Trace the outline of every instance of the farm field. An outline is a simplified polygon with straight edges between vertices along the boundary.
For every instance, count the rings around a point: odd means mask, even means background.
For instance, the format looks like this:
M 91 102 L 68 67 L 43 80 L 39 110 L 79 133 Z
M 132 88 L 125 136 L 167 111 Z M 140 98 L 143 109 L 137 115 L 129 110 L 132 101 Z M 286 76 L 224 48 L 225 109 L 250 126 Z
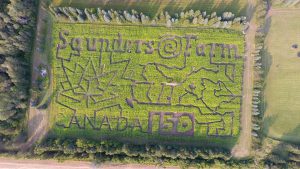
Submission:
M 264 120 L 264 133 L 270 137 L 285 141 L 300 143 L 300 128 L 299 124 L 300 118 L 300 105 L 299 101 L 300 97 L 300 91 L 299 86 L 300 80 L 299 76 L 300 66 L 299 68 L 300 58 L 296 56 L 300 49 L 291 48 L 295 44 L 300 44 L 300 33 L 299 35 L 300 27 L 300 10 L 282 9 L 273 8 L 271 12 L 271 27 L 267 39 L 267 47 L 270 56 L 268 58 L 271 64 L 269 68 L 268 76 L 266 80 L 266 88 L 265 92 L 266 102 L 266 110 Z
M 0 145 L 0 167 L 19 168 L 136 168 L 300 168 L 300 105 L 298 101 L 300 97 L 299 83 L 300 59 L 300 0 L 25 0 L 2 0 L 0 10 Z
M 138 143 L 152 142 L 162 142 L 178 144 L 215 145 L 228 148 L 233 146 L 239 134 L 241 96 L 243 68 L 244 40 L 244 35 L 239 31 L 224 29 L 206 29 L 182 27 L 166 28 L 168 27 L 135 26 L 96 24 L 79 24 L 57 22 L 53 24 L 52 63 L 53 84 L 55 93 L 55 97 L 51 103 L 50 113 L 51 135 L 61 137 L 100 139 L 107 138 Z

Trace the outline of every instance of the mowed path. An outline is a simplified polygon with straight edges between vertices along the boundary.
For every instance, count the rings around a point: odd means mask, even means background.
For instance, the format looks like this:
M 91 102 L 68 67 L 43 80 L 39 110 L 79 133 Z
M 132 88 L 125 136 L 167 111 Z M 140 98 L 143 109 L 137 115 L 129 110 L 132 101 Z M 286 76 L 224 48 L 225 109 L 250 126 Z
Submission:
M 252 112 L 252 100 L 253 84 L 254 72 L 253 74 L 254 59 L 253 54 L 255 51 L 255 35 L 257 30 L 257 26 L 255 22 L 254 18 L 250 20 L 249 27 L 246 33 L 245 39 L 246 43 L 245 60 L 244 66 L 243 85 L 243 93 L 242 104 L 240 124 L 241 125 L 240 136 L 238 142 L 233 149 L 231 153 L 233 157 L 238 158 L 245 158 L 249 156 L 251 151 L 251 132 L 252 124 L 251 120 Z M 247 14 L 248 17 L 252 15 L 252 10 L 251 6 L 255 6 L 256 4 L 256 0 L 248 0 L 249 5 L 248 9 Z

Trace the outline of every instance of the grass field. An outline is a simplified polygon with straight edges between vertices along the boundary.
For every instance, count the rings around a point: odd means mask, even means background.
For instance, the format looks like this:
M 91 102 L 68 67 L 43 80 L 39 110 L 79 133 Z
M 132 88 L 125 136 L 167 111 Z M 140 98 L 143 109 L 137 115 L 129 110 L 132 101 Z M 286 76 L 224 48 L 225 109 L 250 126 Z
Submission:
M 300 45 L 300 10 L 281 9 L 279 10 L 274 9 L 272 12 L 271 25 L 267 40 L 267 46 L 270 56 L 269 62 L 272 63 L 270 67 L 266 83 L 266 87 L 265 94 L 267 103 L 264 121 L 264 132 L 270 137 L 282 140 L 300 143 L 300 128 L 299 124 L 300 118 L 300 90 L 299 86 L 300 82 L 300 78 L 299 74 L 300 70 L 300 58 L 296 56 L 298 51 L 300 53 L 300 49 L 293 49 L 291 45 L 296 44 Z
M 205 11 L 209 13 L 216 12 L 219 14 L 229 11 L 235 14 L 240 16 L 245 15 L 247 7 L 247 0 L 188 0 L 190 1 L 183 0 L 179 0 L 175 1 L 171 0 L 147 0 L 143 1 L 137 0 L 114 0 L 106 1 L 84 0 L 52 0 L 54 5 L 64 6 L 85 7 L 93 7 L 98 6 L 108 10 L 112 8 L 118 10 L 129 10 L 133 9 L 143 13 L 149 16 L 154 16 L 158 14 L 163 11 L 168 11 L 171 15 L 175 13 L 179 13 L 182 11 L 193 9 L 194 10 L 198 10 Z
M 243 67 L 244 37 L 241 32 L 218 29 L 176 28 L 141 26 L 126 26 L 112 25 L 55 23 L 53 29 L 53 57 L 52 70 L 56 95 L 51 104 L 51 111 L 50 115 L 53 134 L 59 137 L 82 137 L 96 139 L 108 137 L 127 141 L 142 142 L 165 141 L 169 143 L 218 145 L 225 147 L 232 147 L 239 133 L 239 119 L 241 99 L 241 90 Z

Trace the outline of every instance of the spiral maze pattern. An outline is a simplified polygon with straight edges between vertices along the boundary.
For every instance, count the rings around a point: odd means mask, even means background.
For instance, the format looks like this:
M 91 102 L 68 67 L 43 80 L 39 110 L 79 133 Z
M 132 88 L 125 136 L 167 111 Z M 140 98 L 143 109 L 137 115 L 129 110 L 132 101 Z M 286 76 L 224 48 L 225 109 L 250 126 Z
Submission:
M 170 59 L 178 57 L 182 52 L 182 38 L 178 36 L 172 35 L 167 35 L 162 37 L 158 44 L 158 53 L 160 57 L 166 59 Z

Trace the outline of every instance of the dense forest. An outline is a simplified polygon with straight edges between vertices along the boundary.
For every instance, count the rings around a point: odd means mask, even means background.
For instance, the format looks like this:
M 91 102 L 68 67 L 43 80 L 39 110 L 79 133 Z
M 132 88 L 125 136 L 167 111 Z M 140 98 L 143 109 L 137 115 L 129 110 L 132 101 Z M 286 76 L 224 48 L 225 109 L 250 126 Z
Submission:
M 0 142 L 6 142 L 14 139 L 23 131 L 22 127 L 24 123 L 26 115 L 26 112 L 28 105 L 30 78 L 30 57 L 32 45 L 34 37 L 34 31 L 36 19 L 36 1 L 32 0 L 1 0 L 0 11 L 0 96 L 1 100 L 0 105 Z

